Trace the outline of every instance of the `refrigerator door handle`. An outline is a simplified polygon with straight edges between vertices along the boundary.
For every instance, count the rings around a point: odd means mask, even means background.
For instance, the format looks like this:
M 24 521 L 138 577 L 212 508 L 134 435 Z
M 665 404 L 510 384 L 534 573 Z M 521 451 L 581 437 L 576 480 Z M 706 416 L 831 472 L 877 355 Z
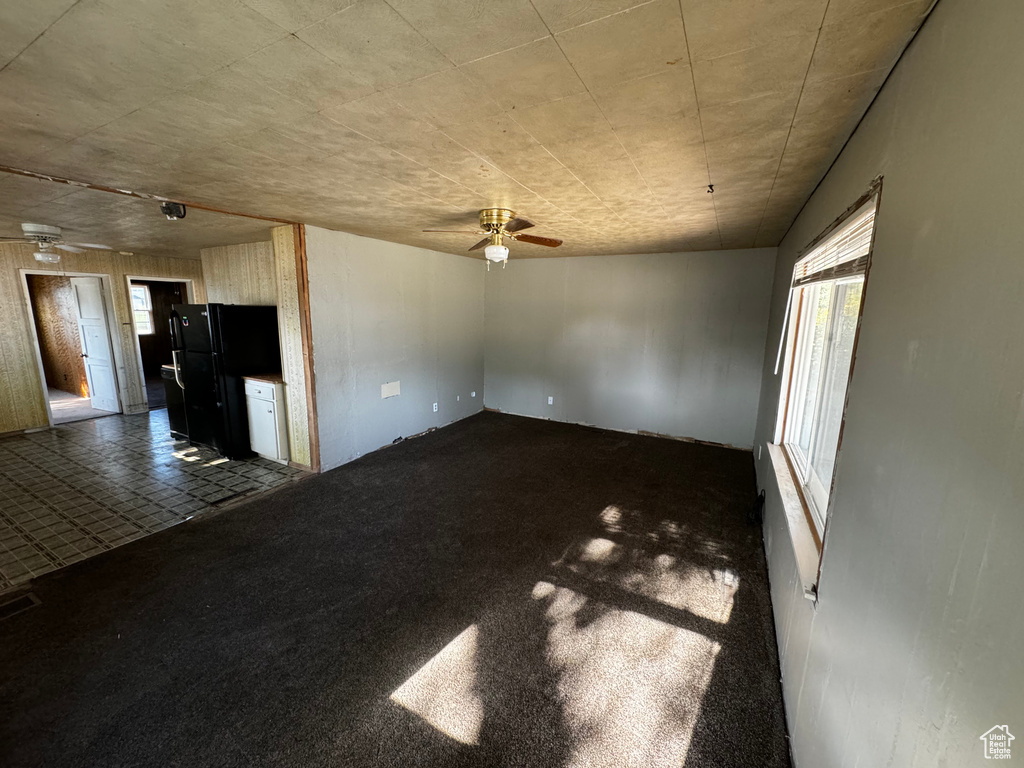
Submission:
M 180 374 L 180 365 L 178 361 L 178 356 L 179 350 L 172 350 L 172 361 L 175 381 L 182 390 L 185 390 L 185 385 L 182 380 Z

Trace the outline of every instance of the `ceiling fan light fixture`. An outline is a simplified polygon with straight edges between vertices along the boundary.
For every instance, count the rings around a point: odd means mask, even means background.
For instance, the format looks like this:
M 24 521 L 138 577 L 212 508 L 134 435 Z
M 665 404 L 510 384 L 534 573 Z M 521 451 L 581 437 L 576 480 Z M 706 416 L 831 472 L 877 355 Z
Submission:
M 33 255 L 36 261 L 44 263 L 60 263 L 61 257 L 59 253 L 51 251 L 43 251 L 41 252 L 34 252 Z
M 509 253 L 509 250 L 506 246 L 498 244 L 492 244 L 485 247 L 485 256 L 487 260 L 497 263 L 507 261 Z

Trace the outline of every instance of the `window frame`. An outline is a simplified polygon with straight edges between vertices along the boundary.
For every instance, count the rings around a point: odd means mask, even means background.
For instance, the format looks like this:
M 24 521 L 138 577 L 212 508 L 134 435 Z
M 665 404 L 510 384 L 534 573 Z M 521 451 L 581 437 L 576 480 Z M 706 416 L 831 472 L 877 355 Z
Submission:
M 131 283 L 129 287 L 129 297 L 133 323 L 134 328 L 137 336 L 146 336 L 155 334 L 152 299 L 150 290 L 148 285 Z M 135 297 L 134 293 L 136 289 L 142 289 L 145 293 L 145 308 L 140 309 L 136 307 Z M 138 315 L 143 312 L 146 314 L 149 331 L 140 330 L 140 323 Z
M 872 183 L 869 190 L 802 250 L 795 263 L 786 308 L 786 315 L 776 366 L 776 374 L 780 363 L 784 363 L 774 442 L 781 449 L 802 505 L 805 518 L 820 556 L 831 513 L 835 479 L 845 426 L 850 387 L 855 367 L 881 200 L 881 176 Z M 861 293 L 843 396 L 835 452 L 830 477 L 820 478 L 812 465 L 813 455 L 808 455 L 788 437 L 798 433 L 803 418 L 798 398 L 800 377 L 805 374 L 810 355 L 805 354 L 798 360 L 798 353 L 805 352 L 812 313 L 804 305 L 808 289 L 829 283 L 837 287 L 852 283 L 861 283 Z M 796 271 L 805 258 L 824 244 L 873 201 L 874 217 L 866 255 L 856 261 L 863 259 L 863 267 L 850 275 L 841 269 L 823 279 L 806 282 L 798 280 Z M 819 363 L 824 369 L 819 378 L 812 425 L 821 417 L 822 397 L 828 378 L 827 366 L 829 355 L 835 352 L 834 334 L 840 290 L 832 290 L 823 354 Z

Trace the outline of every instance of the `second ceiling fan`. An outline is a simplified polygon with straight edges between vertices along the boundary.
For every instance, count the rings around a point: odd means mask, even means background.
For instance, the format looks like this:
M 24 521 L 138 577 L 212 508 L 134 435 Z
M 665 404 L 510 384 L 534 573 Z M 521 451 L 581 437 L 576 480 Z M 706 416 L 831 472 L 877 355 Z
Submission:
M 480 234 L 487 236 L 471 247 L 470 252 L 484 247 L 489 266 L 490 261 L 506 263 L 509 255 L 508 249 L 502 242 L 503 238 L 551 247 L 559 247 L 563 240 L 525 234 L 521 231 L 536 226 L 527 219 L 519 217 L 510 209 L 500 208 L 488 208 L 479 212 L 480 230 L 422 230 L 428 233 Z

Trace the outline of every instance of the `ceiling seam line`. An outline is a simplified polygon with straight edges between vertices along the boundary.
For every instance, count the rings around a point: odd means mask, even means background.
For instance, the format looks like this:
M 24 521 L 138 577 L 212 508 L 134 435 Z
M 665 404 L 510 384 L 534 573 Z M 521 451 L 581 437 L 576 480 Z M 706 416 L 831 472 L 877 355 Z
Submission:
M 443 173 L 410 157 L 402 152 L 389 146 L 349 125 L 318 112 L 316 113 L 361 137 L 366 139 L 382 149 L 395 154 L 403 159 L 460 187 L 474 195 L 484 196 L 485 194 L 457 180 L 449 177 Z M 438 132 L 443 134 L 447 138 L 457 145 L 476 156 L 476 153 L 461 145 L 451 137 L 446 134 L 442 129 L 438 128 Z M 392 181 L 415 191 L 415 188 L 409 186 L 400 181 L 387 177 L 380 173 L 374 172 L 383 178 L 387 178 Z M 427 192 L 426 196 L 445 204 L 450 204 L 450 201 L 435 197 Z M 327 158 L 336 157 L 345 157 L 344 153 L 327 154 Z M 503 174 L 507 176 L 500 168 L 493 166 Z M 316 147 L 302 144 L 312 149 L 316 149 Z M 513 182 L 516 179 L 509 177 Z
M 627 224 L 629 223 L 606 204 L 596 192 L 568 166 L 557 157 L 527 129 L 519 123 L 511 113 L 505 111 L 505 114 L 551 158 L 570 174 L 588 192 L 604 207 L 611 213 Z M 567 211 L 562 211 L 572 218 L 583 226 L 600 233 L 600 228 L 588 224 Z M 560 210 L 562 209 L 535 191 L 531 189 L 539 197 Z
M 791 121 L 769 192 L 765 202 L 760 221 L 755 236 L 754 245 L 756 246 L 763 228 L 767 213 L 779 176 L 793 130 L 808 78 L 830 5 L 831 0 L 826 0 L 821 20 L 802 83 L 799 91 Z
M 351 3 L 343 8 L 335 10 L 323 17 L 300 27 L 289 33 L 293 35 L 306 30 L 329 19 L 339 15 L 349 10 L 357 4 L 359 0 L 354 0 Z M 251 7 L 247 0 L 239 0 L 247 7 Z M 262 16 L 263 14 L 254 8 L 251 9 Z
M 189 87 L 226 70 L 228 70 L 288 38 L 293 37 L 301 43 L 337 66 L 341 66 L 341 64 L 297 36 L 296 32 L 289 32 L 269 19 L 267 21 L 282 30 L 283 33 L 281 37 L 276 38 L 246 55 L 227 63 L 220 67 L 212 70 L 196 80 L 187 87 L 173 92 L 173 94 L 184 95 L 194 99 L 194 97 L 187 93 Z M 65 142 L 61 146 L 66 146 L 86 137 L 119 120 L 137 113 L 167 97 L 167 93 L 149 101 L 96 127 Z M 343 103 L 337 106 L 342 106 L 377 94 L 386 92 L 435 75 L 441 73 L 438 71 L 407 81 L 407 82 L 381 88 L 376 88 L 370 93 L 360 97 Z M 387 0 L 383 0 L 397 15 L 430 45 L 454 68 L 458 69 L 458 65 L 445 54 L 434 46 L 431 42 L 424 37 L 411 25 L 409 21 L 390 5 Z M 302 103 L 283 92 L 271 86 L 264 84 L 259 84 L 268 90 L 280 96 L 290 99 L 298 104 Z M 315 25 L 326 19 L 345 12 L 356 4 L 353 4 L 307 26 L 301 29 L 305 29 Z M 272 130 L 282 125 L 290 125 L 290 123 L 282 123 L 269 125 L 253 133 L 258 133 L 263 130 L 268 129 Z M 225 144 L 230 144 L 237 140 L 229 139 L 221 142 L 215 142 L 205 146 L 213 147 Z M 311 114 L 315 114 L 322 115 L 324 110 L 319 109 L 315 109 Z M 252 10 L 263 18 L 267 18 L 254 9 L 250 8 Z M 76 5 L 83 0 L 76 0 Z M 248 4 L 243 3 L 245 7 L 249 8 Z M 66 13 L 75 6 L 71 6 Z M 44 33 L 40 33 L 40 37 L 45 33 L 44 29 Z M 350 126 L 344 126 L 352 130 Z M 252 79 L 244 75 L 247 79 Z
M 277 27 L 287 34 L 294 34 L 286 28 L 267 16 L 256 8 L 250 5 L 247 0 L 239 0 L 239 4 L 251 11 L 272 25 Z M 331 16 L 342 11 L 335 11 Z
M 642 7 L 658 2 L 660 0 L 645 0 L 634 5 L 576 25 L 561 30 L 556 34 L 562 34 L 566 32 L 585 27 L 613 17 L 628 13 Z M 555 34 L 545 20 L 545 25 L 553 36 Z M 913 0 L 908 0 L 908 2 L 913 2 Z
M 621 140 L 615 128 L 608 119 L 605 112 L 594 96 L 589 86 L 579 74 L 575 66 L 565 52 L 555 34 L 551 32 L 550 28 L 542 17 L 542 21 L 549 32 L 551 37 L 555 43 L 564 59 L 583 86 L 605 121 L 612 133 L 616 141 L 629 160 L 638 177 L 643 183 L 655 204 L 661 209 L 666 218 L 669 218 L 669 214 L 660 200 L 654 193 L 646 179 L 640 171 L 630 153 Z M 617 212 L 610 208 L 601 201 L 604 206 L 633 230 L 634 226 L 620 216 Z M 534 5 L 534 0 L 529 0 L 531 6 L 534 10 L 540 16 Z M 619 13 L 625 13 L 625 11 Z
M 564 209 L 506 172 L 488 158 L 480 154 L 469 147 L 462 144 L 456 139 L 446 133 L 443 129 L 439 129 L 439 132 L 459 147 L 496 170 L 515 184 L 549 205 L 585 226 L 585 224 L 570 212 Z M 476 194 L 487 197 L 486 194 L 477 190 L 471 190 Z
M 691 49 L 689 44 L 684 13 L 682 4 L 682 0 L 679 0 L 680 19 L 683 29 L 684 43 L 687 49 L 687 56 L 695 102 L 702 147 L 704 151 L 705 163 L 707 174 L 708 190 L 711 194 L 712 207 L 714 212 L 720 247 L 724 249 L 724 240 L 722 228 L 717 209 L 717 205 L 713 191 L 713 182 L 710 170 L 710 164 L 703 124 L 699 95 L 697 89 Z
M 106 127 L 124 118 L 129 117 L 149 107 L 170 96 L 183 95 L 196 99 L 186 92 L 199 83 L 224 71 L 274 45 L 289 37 L 290 33 L 283 30 L 285 34 L 246 55 L 212 70 L 193 81 L 187 86 L 178 90 L 173 90 L 169 93 L 164 93 L 122 114 L 116 116 L 104 123 L 95 127 L 64 142 L 61 148 L 85 138 Z M 259 84 L 264 88 L 294 101 L 301 103 L 289 96 L 269 86 Z M 231 141 L 227 140 L 220 142 L 213 143 L 204 146 L 216 146 Z M 48 153 L 30 156 L 30 160 Z M 199 102 L 205 106 L 210 106 L 203 102 Z
M 83 1 L 81 0 L 76 0 L 73 4 L 66 9 L 60 16 L 48 25 L 6 63 L 0 69 L 0 74 L 4 71 L 19 58 L 42 37 L 78 5 Z
M 920 22 L 911 34 L 899 55 L 889 68 L 885 78 L 872 97 L 871 101 L 838 152 L 812 190 L 782 237 L 783 240 L 789 233 L 810 199 L 818 189 L 836 164 L 869 112 L 893 74 L 906 51 L 913 42 L 926 22 L 930 19 L 931 14 L 939 0 L 933 0 L 931 5 L 922 17 Z M 901 5 L 908 5 L 911 3 L 904 3 Z

